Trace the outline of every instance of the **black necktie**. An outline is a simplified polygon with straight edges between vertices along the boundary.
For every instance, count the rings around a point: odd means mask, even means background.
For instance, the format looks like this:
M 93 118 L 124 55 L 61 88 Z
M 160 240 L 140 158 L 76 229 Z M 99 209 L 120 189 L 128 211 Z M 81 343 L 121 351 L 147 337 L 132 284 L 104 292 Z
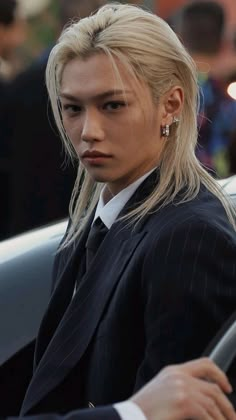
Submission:
M 86 246 L 86 267 L 88 268 L 97 251 L 105 236 L 108 231 L 108 229 L 99 217 L 93 224 L 91 228 L 87 239 Z

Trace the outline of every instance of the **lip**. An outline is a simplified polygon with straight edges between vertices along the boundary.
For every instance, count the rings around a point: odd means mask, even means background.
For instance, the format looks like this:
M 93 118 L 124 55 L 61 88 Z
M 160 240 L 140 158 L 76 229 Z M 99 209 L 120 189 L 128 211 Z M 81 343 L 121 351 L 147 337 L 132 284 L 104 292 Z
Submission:
M 96 151 L 86 151 L 82 154 L 82 158 L 107 158 L 111 157 L 111 155 L 105 154 L 101 152 L 94 150 Z
M 87 164 L 92 165 L 98 166 L 103 165 L 106 160 L 112 157 L 110 156 L 112 155 L 105 154 L 101 152 L 97 151 L 86 151 L 82 154 L 82 158 Z

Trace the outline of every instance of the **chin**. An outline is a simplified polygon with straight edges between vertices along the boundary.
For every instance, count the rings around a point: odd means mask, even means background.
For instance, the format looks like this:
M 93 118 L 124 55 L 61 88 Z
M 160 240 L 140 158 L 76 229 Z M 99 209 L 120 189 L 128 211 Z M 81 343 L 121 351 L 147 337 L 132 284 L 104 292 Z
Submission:
M 101 183 L 106 183 L 111 181 L 111 179 L 110 178 L 103 175 L 93 174 L 90 173 L 91 178 L 96 182 Z
M 113 182 L 116 180 L 116 177 L 114 176 L 114 172 L 112 175 L 110 170 L 109 172 L 111 173 L 105 173 L 105 171 L 92 171 L 87 169 L 87 171 L 92 179 L 96 182 L 102 183 L 106 183 Z

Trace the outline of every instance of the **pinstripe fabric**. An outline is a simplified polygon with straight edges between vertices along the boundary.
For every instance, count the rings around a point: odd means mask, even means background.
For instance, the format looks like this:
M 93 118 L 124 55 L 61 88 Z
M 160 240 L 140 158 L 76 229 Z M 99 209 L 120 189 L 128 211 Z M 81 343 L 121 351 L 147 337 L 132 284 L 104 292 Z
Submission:
M 8 417 L 8 420 L 122 420 L 118 413 L 114 408 L 110 406 L 104 407 L 97 407 L 96 410 L 90 409 L 79 410 L 73 411 L 66 415 L 50 414 L 41 414 L 32 416 L 22 417 Z M 6 420 L 4 419 L 0 418 L 2 420 Z
M 80 288 L 70 304 L 65 296 L 67 287 L 72 287 L 77 277 L 79 260 L 83 255 L 86 232 L 71 253 L 66 266 L 56 263 L 58 269 L 55 274 L 58 285 L 41 326 L 37 344 L 36 369 L 24 401 L 21 414 L 47 412 L 65 412 L 86 406 L 91 402 L 95 405 L 110 404 L 127 398 L 135 390 L 139 388 L 165 365 L 184 361 L 199 356 L 222 324 L 235 309 L 236 299 L 236 235 L 228 222 L 224 211 L 218 200 L 203 187 L 195 200 L 178 206 L 173 203 L 162 210 L 148 216 L 134 228 L 123 221 L 116 222 L 107 234 L 87 272 L 80 274 Z M 155 174 L 151 174 L 132 197 L 126 208 L 131 208 L 151 191 L 156 180 Z

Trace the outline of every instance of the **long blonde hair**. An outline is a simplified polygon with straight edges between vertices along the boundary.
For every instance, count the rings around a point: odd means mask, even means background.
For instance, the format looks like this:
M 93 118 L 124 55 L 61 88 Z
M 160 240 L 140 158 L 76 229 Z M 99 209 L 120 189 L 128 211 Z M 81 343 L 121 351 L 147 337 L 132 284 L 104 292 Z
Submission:
M 96 13 L 73 24 L 64 31 L 50 54 L 46 72 L 46 81 L 54 115 L 56 122 L 67 151 L 72 158 L 77 158 L 75 152 L 65 131 L 62 122 L 58 97 L 64 68 L 67 63 L 74 58 L 84 59 L 93 54 L 104 52 L 111 59 L 114 67 L 118 73 L 114 58 L 118 59 L 133 75 L 135 79 L 144 81 L 149 87 L 154 101 L 158 102 L 159 98 L 175 85 L 179 85 L 183 88 L 185 97 L 180 120 L 177 129 L 173 130 L 163 152 L 160 163 L 160 180 L 149 197 L 126 217 L 135 222 L 144 216 L 154 208 L 162 207 L 172 202 L 184 187 L 185 194 L 181 196 L 179 203 L 193 199 L 199 192 L 201 182 L 214 194 L 220 199 L 231 223 L 235 228 L 235 211 L 218 184 L 205 170 L 196 159 L 195 150 L 198 135 L 197 128 L 197 119 L 199 96 L 196 67 L 192 59 L 178 38 L 166 22 L 157 16 L 136 6 L 117 4 L 108 4 L 99 9 Z M 83 165 L 79 163 L 77 176 L 72 195 L 69 209 L 71 221 L 71 226 L 67 233 L 63 246 L 67 246 L 80 234 L 92 211 L 98 199 L 102 185 L 93 181 Z

